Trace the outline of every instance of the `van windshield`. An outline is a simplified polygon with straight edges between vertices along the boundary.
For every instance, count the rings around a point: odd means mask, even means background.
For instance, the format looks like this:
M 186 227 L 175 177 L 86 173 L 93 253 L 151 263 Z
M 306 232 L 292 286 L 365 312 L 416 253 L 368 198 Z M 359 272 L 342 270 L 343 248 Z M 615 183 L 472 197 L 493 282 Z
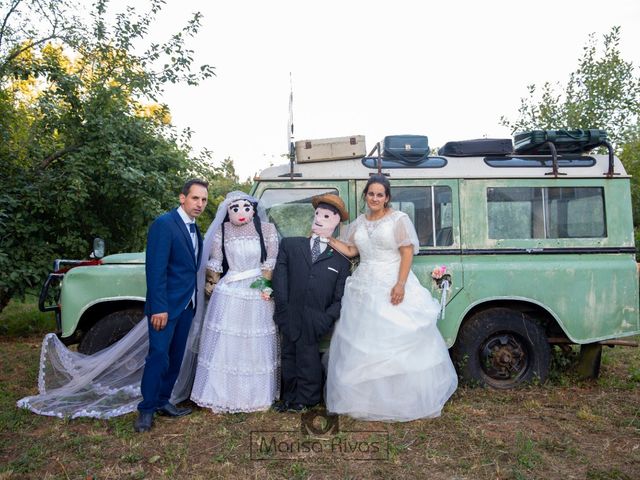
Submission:
M 280 238 L 292 236 L 308 236 L 315 211 L 311 201 L 314 196 L 329 193 L 339 194 L 336 189 L 328 188 L 280 188 L 278 189 L 266 189 L 260 199 L 259 210 L 264 212 L 268 221 L 274 224 Z

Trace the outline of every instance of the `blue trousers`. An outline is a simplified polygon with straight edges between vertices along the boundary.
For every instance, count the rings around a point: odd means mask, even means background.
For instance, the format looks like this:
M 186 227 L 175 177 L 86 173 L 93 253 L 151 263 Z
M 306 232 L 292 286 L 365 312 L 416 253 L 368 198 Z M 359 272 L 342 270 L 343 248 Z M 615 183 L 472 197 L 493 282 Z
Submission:
M 194 314 L 194 309 L 190 306 L 181 313 L 177 318 L 169 319 L 164 329 L 158 331 L 154 329 L 148 319 L 149 341 L 149 352 L 145 360 L 145 366 L 141 384 L 141 392 L 144 399 L 138 405 L 138 410 L 142 412 L 152 412 L 168 403 L 173 388 L 178 376 L 183 358 L 187 339 Z

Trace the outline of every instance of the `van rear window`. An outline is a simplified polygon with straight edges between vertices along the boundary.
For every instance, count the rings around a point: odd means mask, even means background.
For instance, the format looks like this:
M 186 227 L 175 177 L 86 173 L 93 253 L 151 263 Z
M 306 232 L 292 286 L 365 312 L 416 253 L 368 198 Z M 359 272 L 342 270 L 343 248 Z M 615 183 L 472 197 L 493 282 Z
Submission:
M 392 200 L 390 206 L 407 214 L 414 225 L 419 239 L 420 246 L 434 247 L 449 246 L 453 244 L 452 219 L 452 195 L 451 188 L 447 186 L 391 186 L 391 193 Z
M 487 193 L 488 231 L 490 239 L 549 239 L 572 238 L 599 238 L 606 237 L 606 229 L 604 192 L 602 187 L 488 187 Z

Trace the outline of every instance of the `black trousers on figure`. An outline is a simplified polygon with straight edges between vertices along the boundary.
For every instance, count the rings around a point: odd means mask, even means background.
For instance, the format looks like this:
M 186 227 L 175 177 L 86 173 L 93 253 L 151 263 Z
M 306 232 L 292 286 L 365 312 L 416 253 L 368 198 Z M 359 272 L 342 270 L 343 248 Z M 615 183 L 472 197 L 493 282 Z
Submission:
M 323 371 L 318 343 L 309 344 L 302 341 L 302 336 L 295 341 L 291 341 L 285 333 L 282 334 L 281 355 L 282 389 L 282 400 L 291 403 L 298 403 L 308 406 L 317 405 L 322 400 L 323 378 Z

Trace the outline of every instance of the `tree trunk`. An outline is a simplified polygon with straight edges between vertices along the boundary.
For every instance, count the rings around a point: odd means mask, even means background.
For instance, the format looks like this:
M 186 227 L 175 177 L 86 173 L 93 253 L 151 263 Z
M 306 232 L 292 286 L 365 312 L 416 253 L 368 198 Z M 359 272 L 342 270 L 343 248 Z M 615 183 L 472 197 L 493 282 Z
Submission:
M 0 289 L 0 314 L 3 310 L 8 304 L 11 299 L 12 295 L 11 291 L 7 289 Z

